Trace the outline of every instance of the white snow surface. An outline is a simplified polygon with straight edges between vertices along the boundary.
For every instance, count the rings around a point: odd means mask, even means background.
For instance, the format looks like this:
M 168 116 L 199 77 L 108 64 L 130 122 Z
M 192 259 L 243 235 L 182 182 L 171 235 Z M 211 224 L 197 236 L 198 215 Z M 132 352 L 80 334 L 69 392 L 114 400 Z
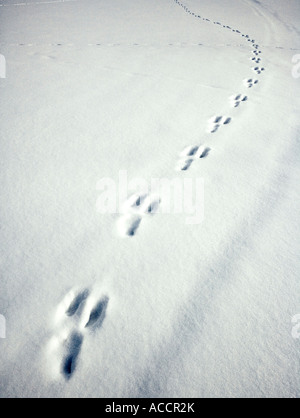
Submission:
M 1 265 L 0 314 L 6 319 L 6 338 L 0 338 L 0 397 L 300 397 L 300 340 L 292 336 L 292 318 L 300 312 L 299 218 L 300 138 L 299 109 L 300 79 L 292 76 L 293 56 L 300 54 L 299 0 L 137 0 L 14 1 L 0 0 L 0 52 L 6 59 L 6 78 L 0 79 L 1 163 L 0 179 Z M 204 220 L 198 224 L 187 225 L 185 214 L 140 213 L 144 205 L 137 203 L 134 214 L 102 214 L 97 211 L 97 182 L 106 177 L 118 183 L 120 170 L 126 170 L 129 178 L 204 179 Z M 186 170 L 177 170 L 183 151 L 189 155 L 194 145 L 203 147 L 193 155 Z M 216 116 L 229 118 L 230 122 L 216 127 Z M 155 203 L 163 202 L 164 196 L 158 196 Z

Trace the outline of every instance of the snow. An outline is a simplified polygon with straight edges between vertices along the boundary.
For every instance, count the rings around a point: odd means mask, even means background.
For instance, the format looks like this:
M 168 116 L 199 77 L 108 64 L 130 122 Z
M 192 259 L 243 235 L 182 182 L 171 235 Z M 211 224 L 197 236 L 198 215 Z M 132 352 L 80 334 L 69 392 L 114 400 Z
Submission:
M 252 0 L 162 0 L 100 0 L 30 1 L 0 0 L 0 51 L 6 62 L 5 78 L 0 78 L 1 160 L 0 186 L 2 193 L 0 208 L 1 238 L 0 351 L 0 397 L 300 397 L 300 354 L 295 321 L 300 313 L 299 242 L 299 78 L 295 77 L 295 55 L 300 54 L 299 1 Z M 188 223 L 191 213 L 158 210 L 165 197 L 147 188 L 153 179 L 179 179 L 204 184 L 204 202 L 197 201 L 197 208 L 204 204 L 204 220 Z M 118 210 L 104 214 L 99 211 L 100 183 L 105 178 L 122 194 L 125 171 L 128 182 L 128 200 L 118 197 Z

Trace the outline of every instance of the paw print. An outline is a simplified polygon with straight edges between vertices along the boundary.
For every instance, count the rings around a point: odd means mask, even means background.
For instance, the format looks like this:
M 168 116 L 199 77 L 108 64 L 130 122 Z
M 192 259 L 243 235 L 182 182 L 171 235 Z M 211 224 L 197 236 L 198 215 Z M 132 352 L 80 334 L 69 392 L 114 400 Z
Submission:
M 244 82 L 245 86 L 249 88 L 253 87 L 256 84 L 258 84 L 258 80 L 254 79 L 245 79 Z
M 247 101 L 248 99 L 249 98 L 245 95 L 240 94 L 238 95 L 234 95 L 229 98 L 230 103 L 232 107 L 237 107 L 243 102 Z
M 67 381 L 71 378 L 77 367 L 83 343 L 89 332 L 95 331 L 101 327 L 105 318 L 109 300 L 105 294 L 92 293 L 89 289 L 83 289 L 81 290 L 71 290 L 65 297 L 59 305 L 56 312 L 55 321 L 55 332 L 47 347 L 47 361 L 49 364 L 49 371 L 56 376 L 63 376 Z
M 208 124 L 207 132 L 210 133 L 214 133 L 218 130 L 221 125 L 228 125 L 231 121 L 232 120 L 231 117 L 225 116 L 213 116 L 213 117 L 209 119 Z
M 140 225 L 142 220 L 148 215 L 154 214 L 158 211 L 160 203 L 160 198 L 154 195 L 146 193 L 135 193 L 126 201 L 123 207 L 123 212 L 122 216 L 118 219 L 118 228 L 121 236 L 135 236 Z
M 252 68 L 253 70 L 256 74 L 262 74 L 260 73 L 266 70 L 262 67 L 254 67 Z
M 250 57 L 251 61 L 256 62 L 254 63 L 259 64 L 261 62 L 261 58 L 257 57 L 251 57 L 251 59 Z
M 176 168 L 177 171 L 187 171 L 193 162 L 193 161 L 207 157 L 210 151 L 210 148 L 209 148 L 204 145 L 196 146 L 198 145 L 194 146 L 189 146 L 184 149 L 180 154 L 180 159 Z
M 252 55 L 253 54 L 256 56 L 260 56 L 258 55 L 262 53 L 260 50 L 256 49 L 252 51 Z

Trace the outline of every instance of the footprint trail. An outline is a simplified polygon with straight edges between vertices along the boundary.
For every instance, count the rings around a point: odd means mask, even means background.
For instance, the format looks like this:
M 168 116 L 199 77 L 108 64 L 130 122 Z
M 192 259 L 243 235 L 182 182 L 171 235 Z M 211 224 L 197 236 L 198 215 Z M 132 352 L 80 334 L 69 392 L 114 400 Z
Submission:
M 132 237 L 136 236 L 143 221 L 151 214 L 156 213 L 160 203 L 160 198 L 145 194 L 133 194 L 125 204 L 125 209 L 117 221 L 117 225 L 120 236 L 127 237 Z M 262 52 L 259 45 L 256 40 L 248 34 L 244 33 L 240 30 L 218 20 L 214 20 L 190 10 L 188 6 L 179 0 L 172 0 L 179 6 L 189 15 L 194 18 L 200 20 L 204 24 L 215 25 L 224 30 L 235 33 L 237 37 L 243 38 L 249 46 L 252 55 L 250 58 L 252 64 L 261 64 L 261 56 Z M 176 170 L 185 171 L 189 169 L 195 160 L 203 159 L 208 156 L 210 152 L 210 148 L 204 145 L 198 145 L 196 146 L 190 146 L 186 148 L 180 153 L 180 157 L 177 163 Z M 225 116 L 217 115 L 209 119 L 207 125 L 206 132 L 212 134 L 218 132 L 220 128 L 229 125 L 233 120 L 230 115 Z M 231 108 L 238 108 L 243 103 L 249 100 L 249 97 L 240 93 L 229 97 L 229 104 Z M 245 78 L 243 81 L 244 87 L 251 88 L 258 84 L 259 80 L 251 78 Z M 251 68 L 258 76 L 266 69 L 263 67 L 255 66 Z

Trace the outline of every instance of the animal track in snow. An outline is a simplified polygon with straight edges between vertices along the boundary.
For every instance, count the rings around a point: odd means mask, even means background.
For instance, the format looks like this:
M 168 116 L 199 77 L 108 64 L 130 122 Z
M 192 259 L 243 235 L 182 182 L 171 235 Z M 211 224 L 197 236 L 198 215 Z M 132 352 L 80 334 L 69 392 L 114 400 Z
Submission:
M 78 357 L 80 353 L 83 340 L 83 335 L 79 332 L 74 331 L 64 342 L 65 350 L 65 355 L 62 361 L 61 367 L 61 371 L 65 378 L 69 379 L 75 370 L 77 363 Z
M 251 60 L 258 64 L 261 62 L 261 58 L 257 57 L 258 58 L 252 57 L 251 56 Z
M 207 157 L 210 151 L 210 148 L 204 145 L 196 146 L 189 146 L 184 149 L 180 154 L 180 159 L 177 165 L 176 170 L 181 171 L 186 171 L 191 165 L 193 161 Z
M 101 327 L 105 317 L 109 299 L 106 295 L 93 294 L 88 288 L 78 291 L 73 290 L 67 294 L 57 309 L 55 321 L 57 330 L 48 345 L 48 356 L 47 360 L 51 359 L 51 372 L 54 372 L 56 376 L 61 375 L 68 381 L 71 377 L 76 369 L 84 340 L 88 331 L 92 331 Z
M 92 305 L 88 312 L 88 319 L 85 323 L 84 327 L 89 329 L 93 329 L 100 328 L 102 325 L 105 318 L 106 311 L 108 303 L 109 300 L 107 296 L 102 296 L 101 298 Z
M 244 83 L 246 86 L 246 87 L 250 88 L 254 86 L 256 84 L 258 84 L 258 80 L 254 79 L 246 79 L 245 78 Z
M 157 213 L 160 203 L 160 198 L 154 195 L 146 193 L 135 193 L 126 201 L 123 208 L 123 212 L 124 212 L 118 221 L 118 227 L 119 231 L 122 236 L 135 236 L 138 229 L 142 220 L 145 216 Z
M 119 231 L 122 236 L 132 236 L 136 235 L 136 232 L 141 222 L 142 218 L 143 217 L 137 214 L 133 214 L 127 213 L 129 214 L 125 214 L 119 219 L 118 223 L 118 227 Z
M 262 67 L 254 67 L 252 68 L 253 70 L 256 74 L 262 74 L 260 73 L 266 70 Z
M 74 296 L 70 302 L 70 303 L 67 310 L 65 312 L 66 315 L 71 317 L 71 316 L 75 315 L 79 308 L 80 308 L 81 304 L 83 304 L 87 298 L 89 294 L 89 290 L 88 289 L 84 289 L 84 290 L 79 292 L 75 295 Z
M 236 95 L 230 96 L 229 100 L 232 107 L 237 107 L 243 102 L 247 101 L 248 99 L 249 98 L 245 95 L 240 94 Z
M 252 54 L 256 56 L 260 56 L 258 55 L 261 54 L 261 51 L 256 49 L 252 51 Z
M 221 125 L 228 125 L 231 121 L 232 120 L 231 117 L 225 116 L 213 116 L 210 120 L 209 118 L 207 131 L 210 133 L 214 133 L 218 130 Z

